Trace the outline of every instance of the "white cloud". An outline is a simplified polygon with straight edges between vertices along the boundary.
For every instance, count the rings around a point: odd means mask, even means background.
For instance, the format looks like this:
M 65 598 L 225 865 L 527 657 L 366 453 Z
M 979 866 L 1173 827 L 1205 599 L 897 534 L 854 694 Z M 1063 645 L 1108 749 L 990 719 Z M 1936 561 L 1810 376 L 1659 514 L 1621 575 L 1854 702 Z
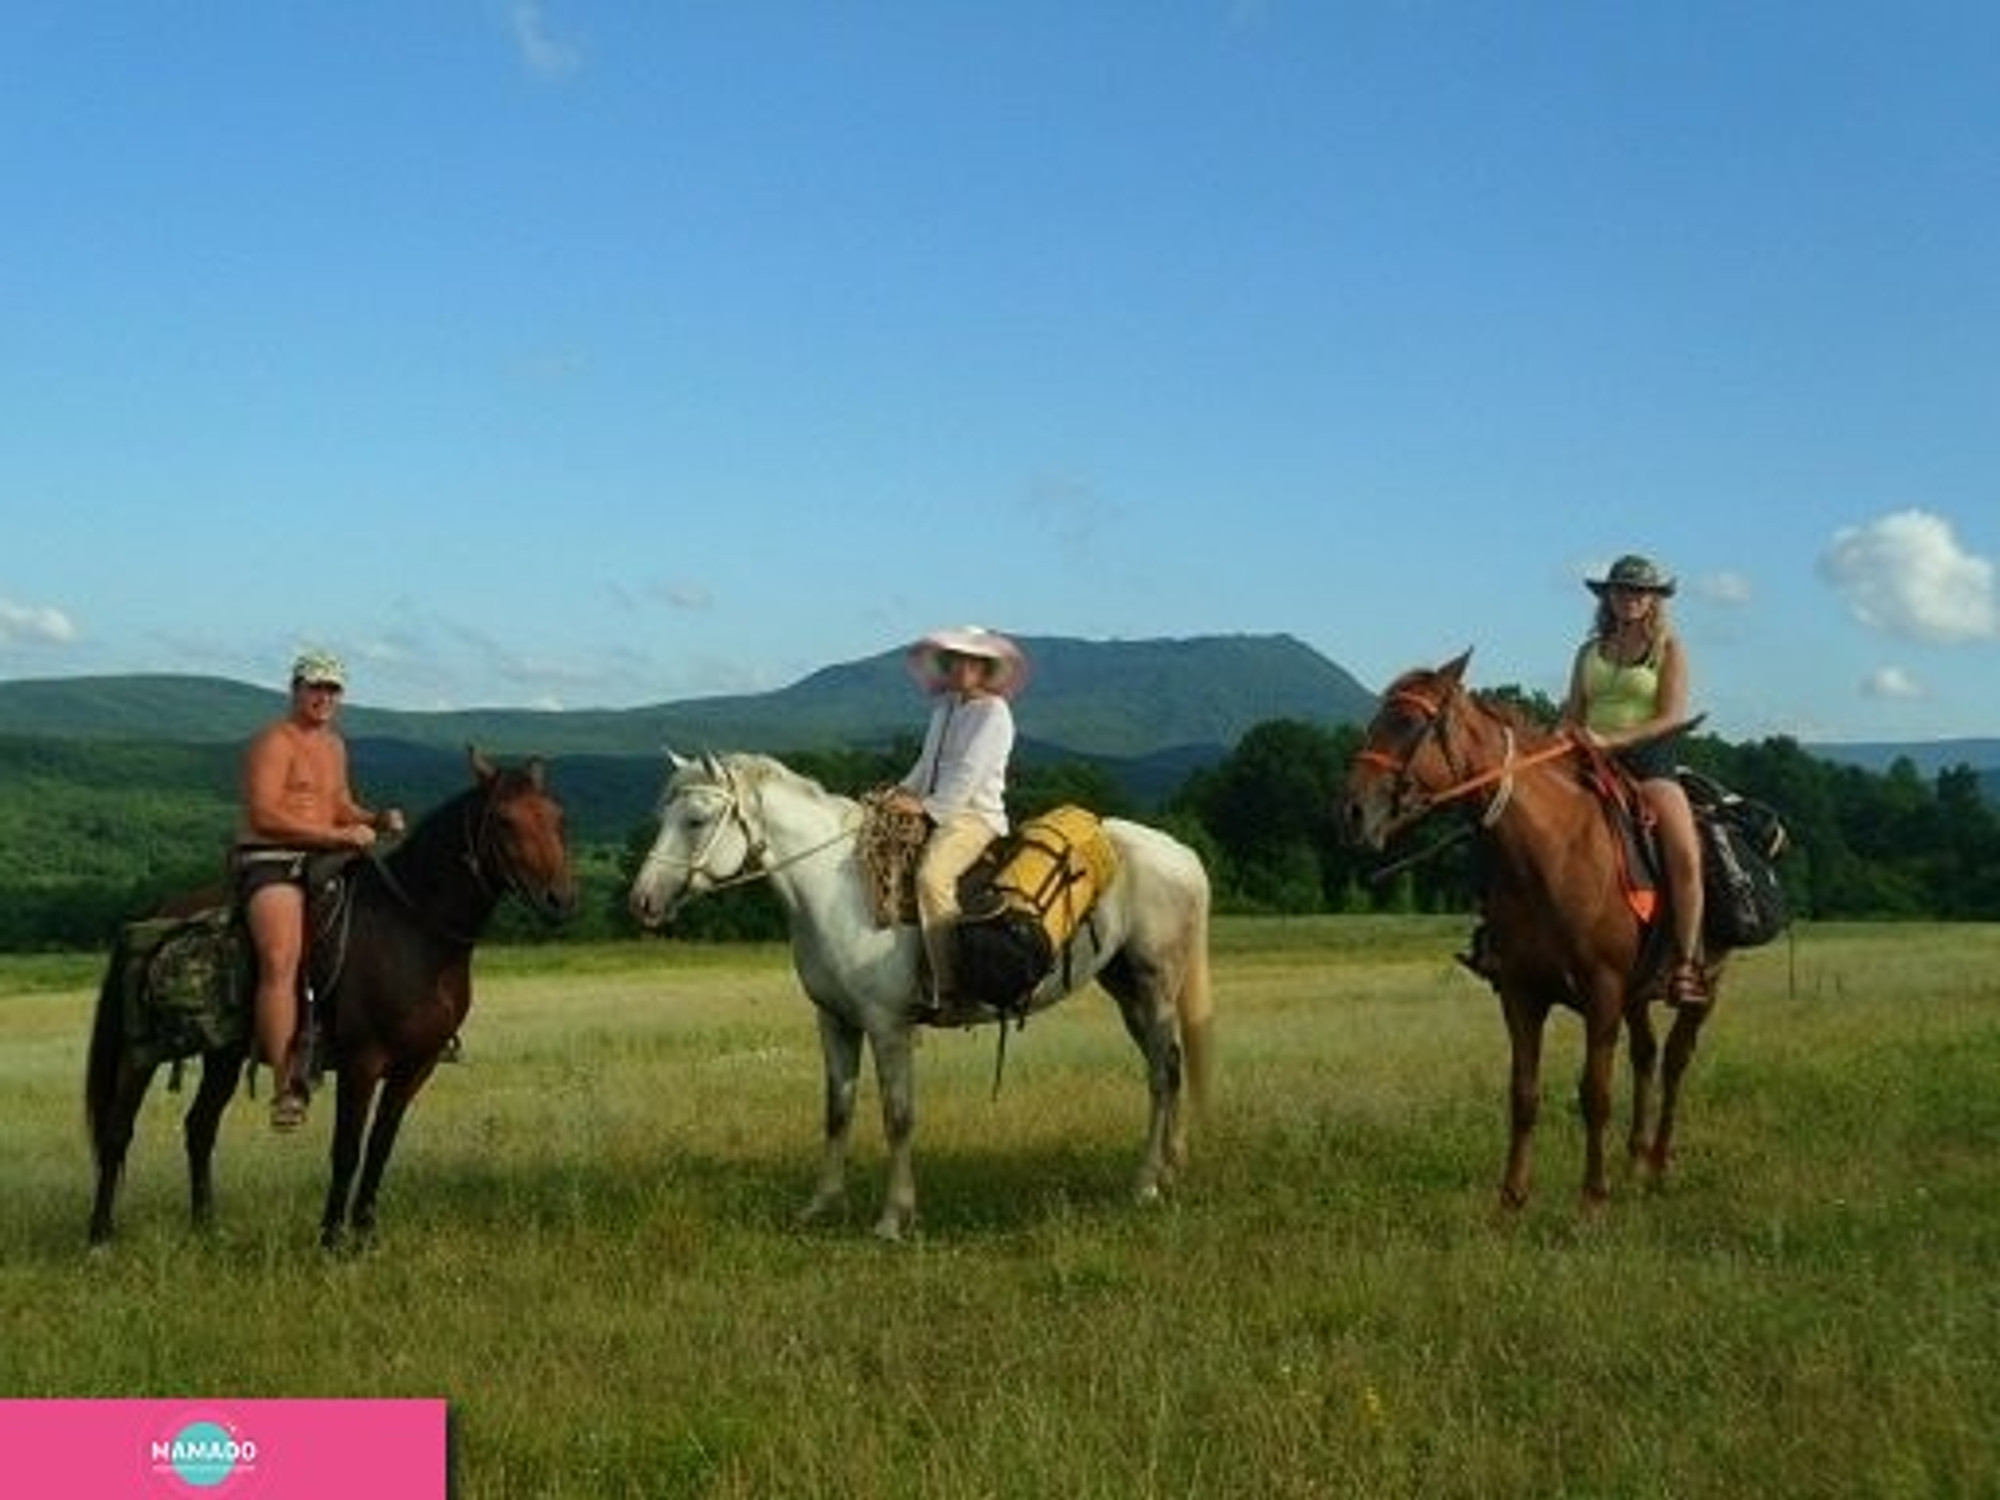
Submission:
M 37 646 L 68 644 L 76 639 L 76 629 L 64 611 L 51 606 L 23 605 L 0 598 L 0 648 L 17 644 Z
M 1886 666 L 1869 673 L 1862 685 L 1863 694 L 1868 697 L 1896 701 L 1912 701 L 1927 697 L 1927 690 L 1914 676 L 1898 666 Z
M 1993 563 L 1962 549 L 1948 520 L 1924 511 L 1913 509 L 1888 514 L 1861 526 L 1840 529 L 1818 563 L 1819 574 L 1842 596 L 1853 616 L 1863 624 L 1899 637 L 1944 644 L 2000 639 L 2000 607 Z
M 510 9 L 510 22 L 515 41 L 524 61 L 531 71 L 544 78 L 561 79 L 573 76 L 582 66 L 582 50 L 577 45 L 557 40 L 550 30 L 544 7 L 539 0 L 515 0 Z
M 1727 606 L 1745 606 L 1751 601 L 1753 592 L 1750 580 L 1742 574 L 1731 571 L 1723 571 L 1705 576 L 1697 582 L 1696 589 L 1707 602 Z
M 673 611 L 702 614 L 710 612 L 715 608 L 715 597 L 708 585 L 692 580 L 659 580 L 645 586 L 643 596 L 646 602 L 664 606 Z

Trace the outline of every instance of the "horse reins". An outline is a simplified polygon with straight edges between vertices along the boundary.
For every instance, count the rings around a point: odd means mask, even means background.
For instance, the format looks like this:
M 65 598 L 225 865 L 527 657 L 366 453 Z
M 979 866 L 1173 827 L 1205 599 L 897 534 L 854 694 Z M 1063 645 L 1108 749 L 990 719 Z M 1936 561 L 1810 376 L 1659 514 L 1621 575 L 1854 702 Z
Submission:
M 1468 798 L 1491 787 L 1498 788 L 1477 819 L 1482 828 L 1493 828 L 1512 800 L 1516 773 L 1572 754 L 1578 743 L 1566 734 L 1526 756 L 1518 755 L 1512 725 L 1503 726 L 1505 748 L 1501 764 L 1476 773 L 1461 771 L 1445 729 L 1452 698 L 1435 699 L 1413 688 L 1400 688 L 1391 693 L 1388 703 L 1414 710 L 1423 723 L 1399 756 L 1383 749 L 1364 748 L 1356 754 L 1356 762 L 1377 768 L 1394 777 L 1395 802 L 1401 807 L 1407 798 L 1410 810 L 1395 821 L 1398 828 L 1413 824 L 1444 805 Z M 1426 741 L 1435 739 L 1448 771 L 1458 780 L 1435 791 L 1417 785 L 1412 768 Z
M 709 875 L 709 891 L 720 891 L 766 879 L 856 836 L 862 826 L 858 820 L 818 843 L 780 859 L 771 859 L 768 842 L 760 835 L 742 809 L 742 801 L 726 772 L 724 779 L 707 785 L 723 799 L 727 819 L 733 819 L 745 835 L 746 849 L 742 866 L 728 876 Z M 718 820 L 692 855 L 682 860 L 662 854 L 657 848 L 649 853 L 644 866 L 677 866 L 689 876 L 705 872 L 703 868 L 728 821 Z

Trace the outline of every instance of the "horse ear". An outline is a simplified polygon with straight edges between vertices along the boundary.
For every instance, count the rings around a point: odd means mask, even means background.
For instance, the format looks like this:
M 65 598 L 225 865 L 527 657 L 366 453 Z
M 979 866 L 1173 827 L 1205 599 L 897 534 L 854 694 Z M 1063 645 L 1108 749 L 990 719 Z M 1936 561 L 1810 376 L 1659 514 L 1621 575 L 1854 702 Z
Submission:
M 1461 682 L 1467 666 L 1472 656 L 1474 648 L 1469 645 L 1461 654 L 1444 664 L 1439 670 L 1439 675 L 1454 683 Z
M 475 780 L 483 784 L 495 778 L 498 773 L 497 768 L 489 758 L 473 744 L 468 743 L 466 748 L 469 762 Z

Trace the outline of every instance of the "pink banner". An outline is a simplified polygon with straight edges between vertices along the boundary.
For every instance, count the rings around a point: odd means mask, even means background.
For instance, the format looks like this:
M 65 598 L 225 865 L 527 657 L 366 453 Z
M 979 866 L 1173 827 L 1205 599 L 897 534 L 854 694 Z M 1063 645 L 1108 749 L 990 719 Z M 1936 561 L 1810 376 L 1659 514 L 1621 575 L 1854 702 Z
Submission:
M 448 1492 L 447 1409 L 443 1399 L 202 1399 L 182 1400 L 0 1399 L 0 1490 L 19 1500 L 150 1500 L 213 1497 L 217 1500 L 355 1500 L 446 1500 Z

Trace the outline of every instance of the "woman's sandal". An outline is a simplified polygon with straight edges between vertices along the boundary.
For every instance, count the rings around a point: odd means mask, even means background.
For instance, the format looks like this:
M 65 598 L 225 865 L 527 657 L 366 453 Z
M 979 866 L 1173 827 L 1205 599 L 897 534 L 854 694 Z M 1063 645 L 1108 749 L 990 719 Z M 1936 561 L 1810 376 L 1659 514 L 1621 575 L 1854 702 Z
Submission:
M 1710 1004 L 1711 996 L 1706 977 L 1698 963 L 1693 961 L 1682 961 L 1675 966 L 1668 980 L 1668 1003 L 1676 1008 L 1703 1009 Z

